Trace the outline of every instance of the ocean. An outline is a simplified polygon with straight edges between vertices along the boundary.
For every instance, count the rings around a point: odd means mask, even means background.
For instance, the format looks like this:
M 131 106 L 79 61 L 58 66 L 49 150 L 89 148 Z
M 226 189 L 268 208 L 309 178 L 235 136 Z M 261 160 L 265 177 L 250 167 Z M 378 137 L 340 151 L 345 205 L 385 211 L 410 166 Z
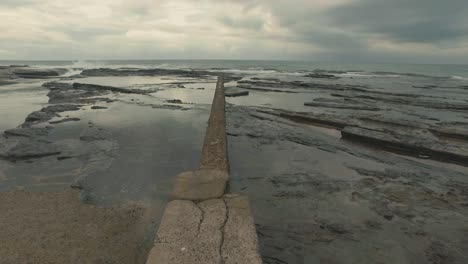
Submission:
M 401 74 L 412 74 L 468 80 L 468 65 L 452 64 L 397 64 L 375 63 L 350 63 L 328 62 L 288 61 L 222 60 L 92 60 L 48 61 L 10 61 L 0 60 L 0 65 L 23 64 L 39 67 L 49 67 L 82 68 L 86 69 L 93 68 L 119 68 L 124 67 L 147 68 L 191 69 L 210 70 L 223 70 L 235 72 L 252 73 L 265 72 L 279 72 L 300 73 L 309 71 L 320 70 L 334 72 L 339 72 L 365 76 Z

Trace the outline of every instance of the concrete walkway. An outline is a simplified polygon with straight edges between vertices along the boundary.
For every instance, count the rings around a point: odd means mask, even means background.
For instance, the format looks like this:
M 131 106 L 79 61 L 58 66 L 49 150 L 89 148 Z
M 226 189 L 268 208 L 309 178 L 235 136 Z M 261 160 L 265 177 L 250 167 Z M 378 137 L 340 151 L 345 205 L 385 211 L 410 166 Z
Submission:
M 177 176 L 173 194 L 173 200 L 167 205 L 152 248 L 147 260 L 147 264 L 232 264 L 236 263 L 257 264 L 262 263 L 258 248 L 258 242 L 254 222 L 247 197 L 239 195 L 226 193 L 226 186 L 229 179 L 229 165 L 227 153 L 227 145 L 225 115 L 224 78 L 219 76 L 204 143 L 200 169 L 196 171 L 183 173 Z

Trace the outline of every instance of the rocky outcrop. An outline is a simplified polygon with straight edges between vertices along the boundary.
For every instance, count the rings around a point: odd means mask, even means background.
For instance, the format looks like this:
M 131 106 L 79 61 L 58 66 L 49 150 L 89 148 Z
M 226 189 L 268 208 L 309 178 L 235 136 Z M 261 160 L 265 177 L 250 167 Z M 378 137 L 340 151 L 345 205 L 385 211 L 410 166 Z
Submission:
M 67 72 L 67 70 L 65 69 L 58 69 L 60 68 L 54 69 L 46 69 L 26 68 L 20 68 L 12 70 L 14 71 L 12 72 L 17 76 L 21 78 L 32 79 L 39 79 L 46 78 L 57 77 Z
M 53 118 L 59 116 L 59 113 L 70 111 L 76 111 L 81 109 L 82 105 L 68 104 L 60 104 L 58 105 L 50 105 L 32 113 L 27 116 L 24 125 L 23 123 L 23 127 L 28 126 L 32 123 L 40 123 L 48 121 Z
M 2 149 L 0 153 L 0 157 L 7 160 L 14 161 L 28 159 L 32 159 L 39 158 L 56 155 L 60 154 L 61 152 L 57 146 L 49 142 L 43 141 L 36 139 L 32 139 L 28 140 L 21 140 L 10 148 Z
M 374 130 L 357 127 L 346 127 L 341 131 L 343 139 L 361 143 L 375 147 L 379 149 L 384 149 L 389 151 L 411 155 L 422 158 L 429 158 L 447 162 L 460 164 L 468 166 L 468 146 L 453 145 L 447 142 L 439 142 L 438 138 L 433 135 L 429 130 L 420 130 L 416 129 L 408 131 L 402 131 Z
M 78 83 L 73 83 L 73 89 L 79 90 L 90 91 L 104 91 L 102 90 L 120 93 L 131 94 L 144 94 L 148 93 L 148 91 L 136 89 L 129 89 L 121 87 L 106 86 L 90 84 Z
M 306 106 L 315 107 L 321 107 L 339 109 L 361 110 L 368 111 L 380 111 L 381 109 L 377 107 L 361 104 L 341 103 L 336 103 L 316 102 L 307 102 L 303 104 Z
M 233 88 L 229 88 L 225 90 L 225 96 L 228 97 L 232 97 L 247 96 L 249 95 L 249 91 Z
M 318 79 L 339 79 L 339 77 L 334 75 L 321 73 L 312 73 L 304 76 L 306 77 Z
M 213 76 L 217 74 L 212 72 L 206 71 L 185 70 L 173 69 L 134 69 L 124 68 L 118 69 L 100 68 L 98 69 L 89 69 L 85 70 L 80 74 L 83 76 L 152 76 L 173 75 L 185 77 L 198 77 Z

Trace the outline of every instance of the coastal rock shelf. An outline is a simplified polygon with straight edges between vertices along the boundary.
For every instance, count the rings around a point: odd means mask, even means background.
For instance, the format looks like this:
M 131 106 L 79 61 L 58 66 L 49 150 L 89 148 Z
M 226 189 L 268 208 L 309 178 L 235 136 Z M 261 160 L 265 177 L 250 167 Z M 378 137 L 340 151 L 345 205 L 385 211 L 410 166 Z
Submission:
M 12 263 L 26 263 L 29 256 L 37 256 L 42 262 L 63 263 L 70 259 L 80 263 L 112 262 L 139 263 L 329 263 L 465 263 L 468 214 L 468 114 L 468 80 L 463 79 L 465 69 L 455 66 L 446 67 L 374 65 L 368 70 L 365 65 L 355 65 L 356 69 L 343 70 L 344 65 L 298 64 L 290 62 L 222 62 L 170 62 L 165 70 L 160 63 L 145 62 L 119 65 L 114 61 L 92 66 L 92 62 L 65 65 L 52 63 L 46 67 L 20 65 L 0 66 L 0 189 L 1 200 L 0 243 L 0 255 Z M 219 73 L 224 73 L 224 81 L 216 82 Z

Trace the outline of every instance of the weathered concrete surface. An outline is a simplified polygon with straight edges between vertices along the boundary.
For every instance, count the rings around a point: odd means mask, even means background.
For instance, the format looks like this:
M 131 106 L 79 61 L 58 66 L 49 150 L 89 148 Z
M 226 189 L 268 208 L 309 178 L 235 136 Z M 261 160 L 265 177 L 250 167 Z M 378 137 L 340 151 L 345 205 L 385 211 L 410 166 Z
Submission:
M 225 194 L 227 182 L 229 178 L 228 170 L 227 145 L 225 115 L 224 80 L 220 75 L 217 85 L 208 126 L 206 133 L 200 168 L 198 171 L 183 173 L 177 176 L 172 198 L 179 199 L 171 201 L 166 208 L 154 242 L 155 243 L 147 259 L 147 264 L 223 264 L 239 263 L 258 264 L 263 263 L 259 254 L 257 236 L 247 197 L 230 194 Z
M 254 222 L 247 197 L 238 195 L 226 195 L 224 199 L 227 209 L 226 222 L 224 228 L 224 237 L 222 248 L 221 248 L 223 263 L 227 264 L 244 263 L 256 264 L 257 263 L 263 263 L 259 255 L 257 235 L 256 232 Z
M 151 250 L 147 264 L 192 264 L 247 263 L 251 264 L 262 263 L 258 253 L 257 237 L 250 211 L 249 203 L 246 197 L 235 195 L 229 195 L 222 198 L 205 201 L 197 204 L 191 201 L 176 200 L 171 202 L 167 207 L 155 239 L 155 247 Z
M 224 76 L 219 76 L 216 91 L 214 97 L 208 125 L 206 132 L 204 145 L 203 147 L 201 164 L 200 168 L 203 169 L 224 170 L 228 170 L 227 145 L 225 117 Z
M 205 200 L 209 199 L 220 198 L 224 194 L 229 176 L 225 170 L 198 170 L 200 171 L 189 172 L 185 172 L 177 176 L 173 193 L 173 199 L 190 200 Z

